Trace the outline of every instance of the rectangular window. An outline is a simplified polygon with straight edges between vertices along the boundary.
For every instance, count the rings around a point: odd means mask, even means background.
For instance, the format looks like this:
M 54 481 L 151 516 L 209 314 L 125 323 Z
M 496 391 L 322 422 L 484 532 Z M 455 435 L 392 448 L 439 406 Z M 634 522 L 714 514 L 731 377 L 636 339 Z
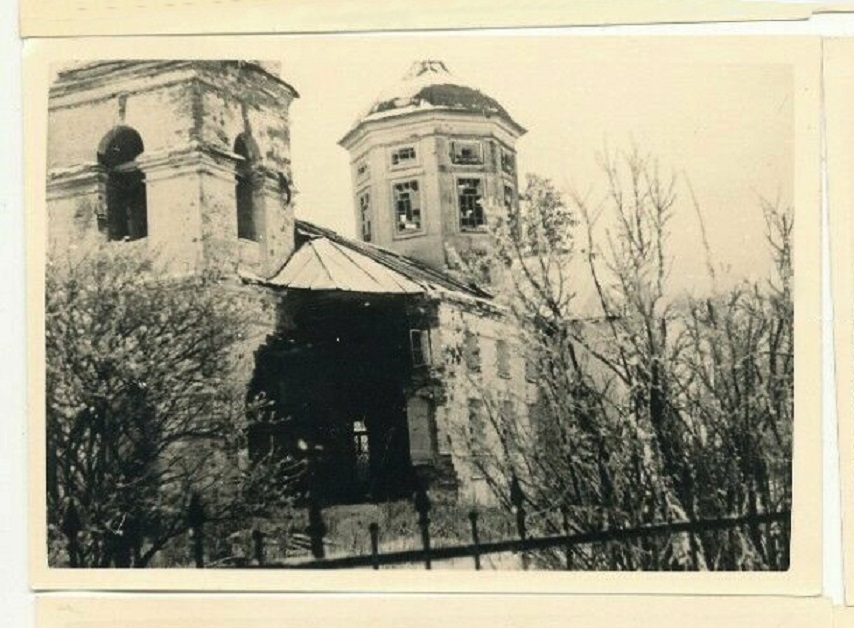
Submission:
M 505 184 L 504 189 L 504 207 L 508 215 L 510 215 L 514 212 L 515 208 L 515 192 L 513 187 Z
M 487 426 L 482 399 L 473 398 L 469 400 L 468 408 L 469 420 L 469 435 L 473 448 L 475 451 L 485 449 L 486 438 L 487 434 Z
M 507 399 L 501 403 L 501 427 L 504 443 L 508 447 L 513 448 L 516 443 L 516 438 L 518 427 L 516 424 L 516 413 L 514 405 L 511 400 Z
M 370 164 L 366 161 L 362 161 L 357 165 L 356 172 L 357 180 L 361 181 L 367 178 L 370 174 Z
M 538 381 L 539 377 L 539 365 L 536 360 L 534 356 L 530 355 L 525 358 L 525 374 L 526 380 L 530 382 L 534 382 Z
M 465 362 L 468 369 L 472 371 L 479 371 L 481 366 L 480 349 L 478 336 L 470 331 L 466 330 L 463 345 L 463 353 Z
M 510 355 L 509 346 L 506 340 L 500 339 L 496 341 L 496 351 L 497 371 L 499 376 L 503 378 L 510 378 Z
M 430 364 L 431 360 L 430 341 L 430 337 L 429 330 L 422 330 L 414 329 L 410 331 L 410 341 L 413 366 L 420 366 Z
M 516 158 L 514 153 L 506 149 L 502 148 L 501 151 L 501 166 L 502 170 L 505 174 L 512 175 L 516 175 Z
M 372 238 L 371 210 L 370 197 L 370 192 L 366 191 L 359 195 L 358 200 L 361 231 L 362 240 L 366 242 L 371 242 Z
M 462 230 L 471 229 L 478 229 L 485 226 L 485 214 L 483 206 L 483 201 L 482 180 L 477 178 L 460 178 L 457 183 L 458 197 L 458 202 L 460 214 L 460 226 Z
M 417 181 L 407 181 L 394 184 L 393 189 L 393 203 L 395 214 L 397 232 L 403 234 L 421 231 L 422 222 L 419 185 Z
M 481 142 L 474 140 L 457 140 L 451 142 L 451 159 L 454 164 L 471 165 L 478 165 L 483 163 L 483 154 Z
M 400 167 L 410 165 L 416 163 L 416 150 L 414 146 L 405 146 L 393 150 L 391 154 L 391 165 L 394 167 Z

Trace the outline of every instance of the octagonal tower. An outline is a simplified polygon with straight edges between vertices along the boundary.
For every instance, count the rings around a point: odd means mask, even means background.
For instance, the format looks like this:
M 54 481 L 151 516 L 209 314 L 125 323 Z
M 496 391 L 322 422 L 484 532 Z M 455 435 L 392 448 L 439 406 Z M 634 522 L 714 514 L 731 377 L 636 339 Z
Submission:
M 382 93 L 367 111 L 338 143 L 350 152 L 357 237 L 414 258 L 442 271 L 454 267 L 456 259 L 489 246 L 489 211 L 511 210 L 518 203 L 518 181 L 516 169 L 516 141 L 526 132 L 495 99 L 464 83 L 450 73 L 443 61 L 427 60 L 414 63 L 401 81 Z

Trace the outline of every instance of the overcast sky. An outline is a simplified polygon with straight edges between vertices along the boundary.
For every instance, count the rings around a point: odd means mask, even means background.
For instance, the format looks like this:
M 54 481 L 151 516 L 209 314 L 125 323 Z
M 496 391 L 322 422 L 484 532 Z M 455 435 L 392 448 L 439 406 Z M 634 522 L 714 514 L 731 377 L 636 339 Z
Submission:
M 380 92 L 400 79 L 413 61 L 430 58 L 443 60 L 451 72 L 496 98 L 529 133 L 518 142 L 519 173 L 532 172 L 551 177 L 560 187 L 574 186 L 582 191 L 601 189 L 602 180 L 595 161 L 606 145 L 612 150 L 629 148 L 632 144 L 659 157 L 662 165 L 690 177 L 705 216 L 710 243 L 718 262 L 731 266 L 734 276 L 767 274 L 768 260 L 763 247 L 763 221 L 757 198 L 763 196 L 793 200 L 793 77 L 790 65 L 758 63 L 723 39 L 699 49 L 689 41 L 610 41 L 600 38 L 473 36 L 386 35 L 380 36 L 301 37 L 282 41 L 283 75 L 302 95 L 291 108 L 292 155 L 299 216 L 352 236 L 354 229 L 348 153 L 336 144 L 360 114 L 367 109 Z M 704 273 L 698 222 L 683 187 L 673 224 L 674 284 L 688 288 Z

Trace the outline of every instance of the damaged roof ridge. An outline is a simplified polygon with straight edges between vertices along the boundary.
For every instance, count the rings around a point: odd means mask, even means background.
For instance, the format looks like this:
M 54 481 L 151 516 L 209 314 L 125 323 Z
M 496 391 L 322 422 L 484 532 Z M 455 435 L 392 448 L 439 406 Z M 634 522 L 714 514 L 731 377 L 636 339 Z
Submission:
M 480 298 L 491 299 L 493 295 L 478 286 L 465 284 L 447 273 L 441 272 L 419 261 L 375 244 L 362 242 L 345 237 L 332 230 L 298 218 L 295 222 L 297 227 L 316 234 L 347 247 L 370 256 L 373 255 L 379 257 L 379 263 L 398 263 L 412 268 L 428 276 L 425 280 L 448 285 L 459 291 L 467 292 Z

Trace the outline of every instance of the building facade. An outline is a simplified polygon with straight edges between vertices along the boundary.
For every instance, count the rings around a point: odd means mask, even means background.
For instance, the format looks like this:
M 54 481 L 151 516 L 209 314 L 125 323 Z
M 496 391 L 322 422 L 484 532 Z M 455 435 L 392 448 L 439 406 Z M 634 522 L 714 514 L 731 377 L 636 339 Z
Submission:
M 147 61 L 91 63 L 60 72 L 49 93 L 48 217 L 50 246 L 57 251 L 89 238 L 138 243 L 174 265 L 176 272 L 205 268 L 236 272 L 241 269 L 267 277 L 280 268 L 294 251 L 288 108 L 298 92 L 279 78 L 273 66 L 242 62 Z
M 134 248 L 165 260 L 171 274 L 215 269 L 248 296 L 244 344 L 235 349 L 236 373 L 250 396 L 263 393 L 289 422 L 250 426 L 248 457 L 267 451 L 272 444 L 294 456 L 305 455 L 307 442 L 316 452 L 315 487 L 328 503 L 393 500 L 410 495 L 415 481 L 470 501 L 492 500 L 477 461 L 500 450 L 490 412 L 524 422 L 535 391 L 514 343 L 514 327 L 486 290 L 464 283 L 447 272 L 447 251 L 490 246 L 484 210 L 496 199 L 516 197 L 515 140 L 525 131 L 493 100 L 481 95 L 462 109 L 432 104 L 398 115 L 383 105 L 363 119 L 342 141 L 353 153 L 356 211 L 361 218 L 361 238 L 353 240 L 293 217 L 289 105 L 298 95 L 271 64 L 230 61 L 137 61 L 91 63 L 60 71 L 50 92 L 47 199 L 51 256 L 87 250 L 87 243 Z M 437 61 L 415 65 L 443 80 L 447 70 Z M 428 92 L 455 95 L 476 93 L 456 88 Z M 426 84 L 423 71 L 414 78 Z

